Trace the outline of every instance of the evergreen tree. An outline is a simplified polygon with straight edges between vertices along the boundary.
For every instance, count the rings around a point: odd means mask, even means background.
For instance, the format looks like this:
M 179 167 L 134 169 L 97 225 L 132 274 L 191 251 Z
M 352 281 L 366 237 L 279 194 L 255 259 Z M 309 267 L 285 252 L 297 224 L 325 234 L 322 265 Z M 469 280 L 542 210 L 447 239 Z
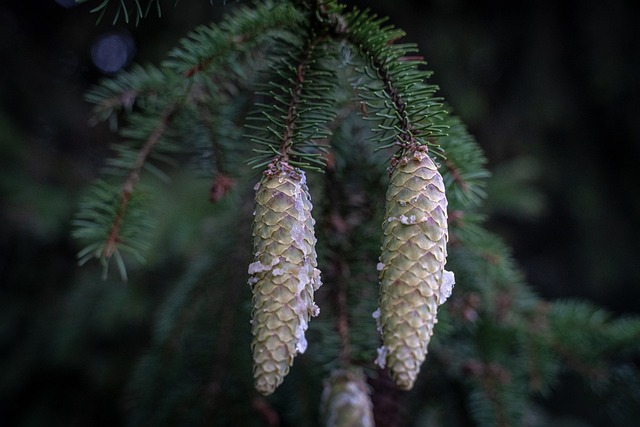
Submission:
M 107 276 L 114 265 L 123 281 L 128 279 L 127 264 L 145 260 L 173 278 L 161 298 L 156 314 L 153 341 L 134 369 L 127 387 L 130 425 L 373 425 L 468 425 L 549 425 L 537 402 L 544 397 L 553 398 L 553 388 L 566 374 L 578 376 L 623 421 L 640 401 L 640 380 L 637 365 L 640 318 L 614 318 L 602 309 L 580 301 L 544 301 L 529 288 L 502 239 L 485 229 L 482 207 L 488 175 L 482 150 L 441 98 L 413 44 L 399 43 L 404 33 L 373 14 L 331 1 L 292 0 L 239 6 L 220 23 L 195 29 L 159 66 L 138 67 L 106 80 L 88 94 L 98 120 L 122 122 L 121 139 L 100 180 L 89 189 L 75 220 L 75 236 L 85 244 L 79 255 L 81 264 L 97 257 Z M 94 10 L 117 19 L 141 18 L 161 2 L 102 2 Z M 172 241 L 159 241 L 157 231 L 171 214 L 196 230 L 175 230 Z M 204 173 L 210 175 L 211 212 L 193 206 L 192 198 L 206 198 L 201 185 Z M 171 248 L 200 233 L 207 233 L 187 255 Z M 177 201 L 166 183 L 173 174 L 189 192 Z

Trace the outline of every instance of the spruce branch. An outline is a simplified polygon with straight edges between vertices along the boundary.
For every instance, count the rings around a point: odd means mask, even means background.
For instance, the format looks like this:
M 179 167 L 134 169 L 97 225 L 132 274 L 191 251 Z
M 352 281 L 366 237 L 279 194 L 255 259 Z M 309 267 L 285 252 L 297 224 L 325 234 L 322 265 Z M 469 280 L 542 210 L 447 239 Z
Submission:
M 134 164 L 122 187 L 117 213 L 113 221 L 113 225 L 108 234 L 101 257 L 108 260 L 114 253 L 120 240 L 120 232 L 124 218 L 130 199 L 135 187 L 139 180 L 141 171 L 152 151 L 166 130 L 175 111 L 175 105 L 171 105 L 162 115 L 160 121 L 139 152 Z
M 280 150 L 280 156 L 283 161 L 288 162 L 293 143 L 293 139 L 295 127 L 295 123 L 298 115 L 298 105 L 300 101 L 303 86 L 305 78 L 305 72 L 312 58 L 311 53 L 319 41 L 318 39 L 312 39 L 307 46 L 303 48 L 302 55 L 296 68 L 296 73 L 293 79 L 293 84 L 290 90 L 290 97 L 286 112 L 286 116 L 284 120 L 284 128 Z
M 227 174 L 227 169 L 224 159 L 225 153 L 220 140 L 217 136 L 217 132 L 214 123 L 215 119 L 208 106 L 202 103 L 198 103 L 197 107 L 210 136 L 213 161 L 215 165 L 215 169 L 211 187 L 210 188 L 209 198 L 211 202 L 216 203 L 230 191 L 236 184 L 235 180 Z
M 349 366 L 351 358 L 351 345 L 349 335 L 349 321 L 347 301 L 346 284 L 342 281 L 340 281 L 336 301 L 338 316 L 338 333 L 340 337 L 341 345 L 340 358 L 341 364 L 345 367 Z
M 145 7 L 139 0 L 119 0 L 115 1 L 109 0 L 101 0 L 101 3 L 91 9 L 91 13 L 98 13 L 97 23 L 100 23 L 106 14 L 109 7 L 113 2 L 117 3 L 112 22 L 113 26 L 120 20 L 121 16 L 125 23 L 129 23 L 132 15 L 135 15 L 135 24 L 138 25 L 141 19 L 146 18 L 154 7 L 154 5 L 158 17 L 161 17 L 162 11 L 160 0 L 148 0 Z M 93 0 L 76 0 L 76 3 L 85 3 Z M 178 4 L 178 0 L 173 0 L 174 6 Z
M 182 40 L 179 47 L 171 51 L 168 58 L 163 65 L 186 77 L 191 78 L 204 75 L 207 79 L 220 74 L 220 64 L 230 64 L 236 69 L 241 61 L 250 59 L 249 53 L 255 51 L 257 47 L 264 48 L 274 40 L 286 40 L 293 41 L 297 39 L 295 35 L 301 28 L 306 19 L 306 15 L 301 11 L 287 2 L 280 2 L 264 1 L 256 4 L 254 8 L 247 7 L 238 9 L 235 13 L 231 14 L 221 23 L 198 27 Z
M 110 192 L 100 193 L 93 193 L 102 198 L 102 205 L 93 206 L 88 202 L 80 211 L 74 223 L 77 228 L 73 234 L 80 238 L 94 237 L 89 245 L 78 254 L 81 263 L 86 262 L 91 256 L 99 259 L 104 267 L 104 274 L 106 275 L 110 259 L 115 255 L 122 280 L 126 282 L 127 276 L 120 250 L 124 249 L 135 254 L 143 245 L 131 245 L 131 239 L 123 236 L 122 230 L 126 219 L 131 219 L 130 211 L 132 198 L 140 178 L 141 173 L 153 151 L 160 141 L 167 129 L 176 109 L 175 103 L 166 108 L 156 126 L 131 161 L 131 155 L 127 152 L 123 163 L 115 163 L 114 171 L 124 167 L 128 172 L 120 189 L 114 195 Z M 115 195 L 115 209 L 109 208 L 110 200 L 114 200 Z M 94 224 L 93 220 L 97 220 Z
M 162 135 L 171 130 L 177 135 L 189 135 L 184 142 L 197 149 L 197 138 L 193 138 L 193 127 L 188 131 L 179 126 L 188 124 L 207 125 L 209 117 L 193 106 L 206 104 L 223 105 L 230 99 L 228 93 L 245 75 L 244 68 L 251 68 L 252 64 L 248 57 L 254 53 L 257 45 L 272 36 L 286 38 L 284 29 L 301 17 L 290 5 L 279 6 L 267 2 L 255 9 L 244 8 L 220 24 L 197 30 L 183 43 L 191 48 L 176 49 L 162 67 L 137 67 L 112 79 L 104 80 L 87 94 L 87 99 L 95 105 L 95 121 L 111 120 L 113 124 L 121 112 L 125 114 L 130 124 L 120 132 L 130 142 L 115 145 L 117 156 L 108 160 L 105 174 L 123 178 L 124 184 L 115 196 L 112 191 L 94 191 L 83 205 L 75 222 L 75 235 L 87 240 L 87 245 L 78 253 L 82 264 L 92 257 L 99 258 L 107 270 L 109 259 L 114 255 L 122 277 L 126 277 L 124 261 L 118 248 L 124 249 L 140 259 L 144 240 L 149 236 L 140 236 L 132 231 L 123 233 L 123 227 L 150 231 L 150 221 L 146 212 L 132 211 L 130 201 L 143 168 L 166 181 L 166 175 L 147 160 L 153 159 L 170 162 L 176 148 L 167 142 L 159 144 Z M 215 201 L 233 185 L 231 178 L 223 174 L 213 183 L 211 196 Z M 222 150 L 213 134 L 208 139 L 213 142 L 214 158 L 221 172 Z M 196 73 L 184 72 L 203 62 L 202 51 L 212 59 Z M 179 114 L 182 119 L 172 123 L 173 130 L 168 128 L 171 117 Z M 139 148 L 131 147 L 133 141 L 142 143 Z M 135 217 L 139 222 L 127 225 Z M 215 113 L 222 115 L 224 109 L 220 108 Z M 216 71 L 210 78 L 205 73 Z
M 640 318 L 632 317 L 614 319 L 608 311 L 585 302 L 559 300 L 550 305 L 547 318 L 548 328 L 547 334 L 550 347 L 564 361 L 567 368 L 577 373 L 582 377 L 591 381 L 602 381 L 607 379 L 611 374 L 609 367 L 617 360 L 623 361 L 630 356 L 621 354 L 620 350 L 638 348 L 637 344 L 640 337 Z
M 270 72 L 272 77 L 260 93 L 271 101 L 259 104 L 259 116 L 252 117 L 255 124 L 247 125 L 252 141 L 261 146 L 253 151 L 257 154 L 248 162 L 256 168 L 281 161 L 298 167 L 318 170 L 325 165 L 324 153 L 328 150 L 324 141 L 330 134 L 330 125 L 336 114 L 335 101 L 331 95 L 335 90 L 335 72 L 327 65 L 333 60 L 334 54 L 326 45 L 331 41 L 323 34 L 317 34 L 310 25 L 306 30 L 308 34 L 303 44 L 294 44 L 282 41 L 276 50 L 283 56 L 282 60 L 272 65 Z
M 142 108 L 153 108 L 167 87 L 175 87 L 179 84 L 171 71 L 150 65 L 144 67 L 135 65 L 131 70 L 121 72 L 111 78 L 102 80 L 93 88 L 87 92 L 85 99 L 94 105 L 93 110 L 92 124 L 109 120 L 113 131 L 117 129 L 117 118 L 120 113 L 131 114 L 135 107 Z
M 445 154 L 440 168 L 445 182 L 446 190 L 451 206 L 450 210 L 467 210 L 479 206 L 486 196 L 485 187 L 490 174 L 485 167 L 487 161 L 481 149 L 475 140 L 469 133 L 458 117 L 449 114 L 443 121 L 448 130 L 445 135 L 438 137 L 437 141 Z
M 324 335 L 322 347 L 308 352 L 321 368 L 371 365 L 375 327 L 373 320 L 376 242 L 371 237 L 380 203 L 380 185 L 383 180 L 382 154 L 370 152 L 374 141 L 378 149 L 397 149 L 391 161 L 394 172 L 401 173 L 411 154 L 422 160 L 428 149 L 442 164 L 428 168 L 441 174 L 449 205 L 450 252 L 448 259 L 460 285 L 448 310 L 442 310 L 432 348 L 438 357 L 428 369 L 429 386 L 446 383 L 466 395 L 467 410 L 479 425 L 514 425 L 521 420 L 532 394 L 550 389 L 563 369 L 580 375 L 596 392 L 613 394 L 626 380 L 637 389 L 639 373 L 633 363 L 640 347 L 640 319 L 629 318 L 614 322 L 610 315 L 586 305 L 544 302 L 528 287 L 506 243 L 483 226 L 483 217 L 476 212 L 485 196 L 486 158 L 463 124 L 441 104 L 415 45 L 397 43 L 404 34 L 368 12 L 347 11 L 333 0 L 262 1 L 251 8 L 241 8 L 219 25 L 200 27 L 183 40 L 160 67 L 138 67 L 103 82 L 87 96 L 95 106 L 96 120 L 128 119 L 121 134 L 127 141 L 116 148 L 117 156 L 107 161 L 107 173 L 120 181 L 98 180 L 76 218 L 76 236 L 90 242 L 79 254 L 81 263 L 95 256 L 107 265 L 112 258 L 125 276 L 122 251 L 139 257 L 145 247 L 144 228 L 149 225 L 148 206 L 144 206 L 144 171 L 164 177 L 155 160 L 173 159 L 177 145 L 213 158 L 210 169 L 216 172 L 210 198 L 217 199 L 229 189 L 232 172 L 241 171 L 256 144 L 251 163 L 257 167 L 269 165 L 262 186 L 284 184 L 275 181 L 288 165 L 325 169 L 324 237 L 330 236 L 326 252 L 317 251 L 327 262 L 332 318 L 313 322 L 310 330 Z M 154 346 L 142 360 L 131 383 L 138 382 L 143 408 L 137 422 L 157 421 L 195 419 L 194 413 L 174 415 L 205 396 L 215 401 L 201 410 L 210 421 L 229 409 L 225 404 L 243 402 L 275 424 L 281 415 L 277 400 L 244 399 L 250 386 L 245 378 L 236 379 L 219 368 L 236 358 L 234 339 L 247 339 L 246 323 L 238 322 L 240 290 L 225 287 L 236 278 L 228 264 L 229 249 L 238 250 L 239 234 L 223 234 L 240 228 L 240 218 L 215 230 L 216 248 L 186 271 L 157 316 Z M 403 401 L 382 371 L 372 375 L 378 419 L 398 413 Z M 290 232 L 271 232 L 273 197 L 266 193 L 260 197 L 264 212 L 258 212 L 266 240 L 280 239 L 278 250 L 292 249 L 286 239 Z M 243 126 L 245 111 L 254 100 L 259 117 L 249 131 L 253 145 L 241 140 L 236 131 Z M 354 110 L 360 105 L 363 118 L 376 124 L 341 137 L 342 127 L 358 128 Z M 274 259 L 252 263 L 253 281 L 262 281 L 263 268 L 275 267 Z M 297 319 L 295 353 L 302 351 L 306 316 Z M 271 294 L 254 297 L 268 305 L 283 294 L 277 285 Z M 412 215 L 400 209 L 391 216 L 408 227 Z M 270 337 L 261 337 L 260 347 L 277 354 Z M 295 168 L 291 185 L 300 185 L 303 172 Z M 337 89 L 336 76 L 350 82 L 348 90 Z M 242 352 L 236 361 L 248 371 L 249 358 Z M 413 394 L 420 401 L 428 387 L 417 386 Z M 271 268 L 268 279 L 281 279 L 280 268 Z M 216 284 L 208 287 L 200 277 L 206 271 Z M 261 93 L 254 95 L 258 80 L 268 82 Z M 260 320 L 265 326 L 278 321 L 276 316 Z M 392 400 L 394 410 L 386 411 L 384 399 Z M 361 103 L 344 100 L 355 92 Z M 191 355 L 208 362 L 193 364 Z M 130 1 L 120 0 L 119 7 L 132 6 Z M 291 295 L 301 296 L 300 289 L 292 287 Z M 268 370 L 269 361 L 261 361 L 261 368 Z M 300 278 L 291 268 L 292 282 Z M 434 406 L 446 399 L 437 395 Z
M 351 365 L 351 341 L 349 335 L 350 326 L 347 290 L 350 271 L 348 264 L 345 260 L 346 256 L 344 246 L 337 243 L 332 245 L 332 253 L 330 259 L 330 265 L 325 276 L 325 281 L 331 285 L 333 307 L 336 314 L 335 323 L 340 342 L 339 360 L 341 368 L 345 369 Z M 351 230 L 340 212 L 342 205 L 344 190 L 340 181 L 336 179 L 335 164 L 329 164 L 325 170 L 325 198 L 329 201 L 327 215 L 329 219 L 327 231 L 335 235 L 334 242 L 342 242 L 347 240 Z
M 391 140 L 384 147 L 399 147 L 398 157 L 420 145 L 427 145 L 433 148 L 438 147 L 431 139 L 443 135 L 442 131 L 445 127 L 439 121 L 445 114 L 440 99 L 433 96 L 438 87 L 425 83 L 431 73 L 419 70 L 419 66 L 425 64 L 421 56 L 410 55 L 417 50 L 415 44 L 395 44 L 404 35 L 404 31 L 391 27 L 382 27 L 385 20 L 358 10 L 353 11 L 326 21 L 334 27 L 330 29 L 336 38 L 348 41 L 365 61 L 362 71 L 373 80 L 371 84 L 363 86 L 359 92 L 367 108 L 375 111 L 375 118 L 380 122 L 378 126 L 382 133 L 380 143 Z

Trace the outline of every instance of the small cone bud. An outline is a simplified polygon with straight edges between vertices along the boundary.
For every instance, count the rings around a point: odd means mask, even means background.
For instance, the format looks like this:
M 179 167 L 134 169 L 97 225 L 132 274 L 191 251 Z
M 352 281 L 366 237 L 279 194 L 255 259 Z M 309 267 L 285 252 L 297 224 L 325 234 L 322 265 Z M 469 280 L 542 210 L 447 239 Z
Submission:
M 447 201 L 444 191 L 444 184 L 436 166 L 426 152 L 418 148 L 398 163 L 391 176 L 386 198 L 386 211 L 383 226 L 382 252 L 378 266 L 380 281 L 380 310 L 374 313 L 383 339 L 383 347 L 379 349 L 376 363 L 382 367 L 387 366 L 393 379 L 399 388 L 407 390 L 412 388 L 419 372 L 420 367 L 426 356 L 428 344 L 436 321 L 437 307 L 449 297 L 454 282 L 453 273 L 444 270 L 447 254 L 446 245 L 448 238 L 447 211 Z
M 336 372 L 326 381 L 322 396 L 322 411 L 326 427 L 374 427 L 373 406 L 369 394 L 369 389 L 365 381 L 364 376 L 360 371 L 353 372 L 342 370 Z
M 314 292 L 321 285 L 320 272 L 317 268 L 314 229 L 314 220 L 311 215 L 312 206 L 306 184 L 304 172 L 280 163 L 277 170 L 272 166 L 258 185 L 255 198 L 256 206 L 253 226 L 254 262 L 249 265 L 249 272 L 253 295 L 252 332 L 254 336 L 252 344 L 254 363 L 255 388 L 264 395 L 271 394 L 283 381 L 297 353 L 303 353 L 307 346 L 305 334 L 310 317 L 317 315 L 319 310 L 313 301 Z

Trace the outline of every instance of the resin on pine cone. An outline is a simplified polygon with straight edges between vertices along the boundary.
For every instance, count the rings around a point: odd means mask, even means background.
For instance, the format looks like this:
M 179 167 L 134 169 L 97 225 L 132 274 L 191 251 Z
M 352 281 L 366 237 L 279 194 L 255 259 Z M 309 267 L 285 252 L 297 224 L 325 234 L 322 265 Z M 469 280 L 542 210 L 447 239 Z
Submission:
M 282 382 L 293 362 L 295 355 L 304 352 L 307 346 L 305 334 L 310 317 L 317 315 L 319 310 L 313 301 L 314 292 L 321 284 L 315 248 L 314 223 L 311 213 L 312 207 L 304 173 L 282 162 L 276 165 L 271 165 L 257 186 L 255 199 L 256 205 L 253 226 L 254 262 L 249 265 L 249 283 L 252 287 L 253 297 L 252 330 L 254 337 L 252 344 L 255 386 L 258 391 L 266 395 L 271 394 Z
M 437 307 L 445 301 L 451 293 L 454 282 L 453 273 L 444 270 L 447 253 L 446 245 L 448 240 L 447 205 L 443 180 L 434 163 L 426 152 L 426 147 L 417 147 L 398 162 L 392 173 L 386 197 L 386 206 L 380 262 L 378 266 L 380 281 L 380 309 L 374 313 L 384 344 L 378 351 L 377 363 L 382 367 L 387 366 L 394 381 L 399 388 L 407 390 L 412 388 L 427 353 L 427 348 L 436 321 Z
M 361 371 L 354 371 L 340 370 L 333 373 L 325 383 L 322 395 L 322 411 L 326 426 L 331 427 L 374 427 L 373 407 L 369 392 L 369 388 Z

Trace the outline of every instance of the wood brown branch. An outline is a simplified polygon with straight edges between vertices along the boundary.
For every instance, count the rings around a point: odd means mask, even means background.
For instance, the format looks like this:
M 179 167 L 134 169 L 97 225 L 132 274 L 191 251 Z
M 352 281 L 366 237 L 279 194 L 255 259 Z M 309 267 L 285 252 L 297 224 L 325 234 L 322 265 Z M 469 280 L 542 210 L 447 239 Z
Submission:
M 457 167 L 451 161 L 447 159 L 444 163 L 445 167 L 449 170 L 454 181 L 462 190 L 464 193 L 468 192 L 469 186 L 467 182 L 463 179 Z
M 289 156 L 289 152 L 293 143 L 293 138 L 295 131 L 295 123 L 297 119 L 297 113 L 304 82 L 306 69 L 312 59 L 312 55 L 319 40 L 318 37 L 310 40 L 308 44 L 303 51 L 302 57 L 297 66 L 297 71 L 291 92 L 291 97 L 287 109 L 287 115 L 285 121 L 285 127 L 282 138 L 281 151 L 281 159 L 288 162 Z
M 161 117 L 159 124 L 149 136 L 140 150 L 132 167 L 122 187 L 117 212 L 107 236 L 102 254 L 103 258 L 108 259 L 114 254 L 117 249 L 117 245 L 120 241 L 120 233 L 131 197 L 135 187 L 139 180 L 141 170 L 153 150 L 166 130 L 175 111 L 177 105 L 173 104 L 165 110 Z
M 418 132 L 414 127 L 406 108 L 407 103 L 402 94 L 384 58 L 370 50 L 363 44 L 361 40 L 354 36 L 345 25 L 344 20 L 337 17 L 326 21 L 334 24 L 332 34 L 347 41 L 353 45 L 364 57 L 368 58 L 370 64 L 373 68 L 383 84 L 384 91 L 389 98 L 397 116 L 396 124 L 398 131 L 397 138 L 397 142 L 400 147 L 400 154 L 411 148 L 420 145 L 415 138 Z M 398 60 L 407 62 L 421 60 L 421 57 L 407 56 L 403 56 Z M 388 40 L 387 44 L 392 45 L 400 36 Z

